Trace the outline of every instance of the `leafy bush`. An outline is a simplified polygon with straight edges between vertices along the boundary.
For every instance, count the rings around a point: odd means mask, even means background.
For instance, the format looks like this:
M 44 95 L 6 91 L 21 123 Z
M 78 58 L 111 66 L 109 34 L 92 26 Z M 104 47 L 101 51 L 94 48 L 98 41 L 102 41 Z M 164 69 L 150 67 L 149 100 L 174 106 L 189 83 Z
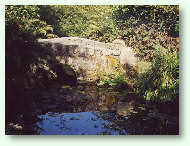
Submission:
M 144 60 L 148 61 L 152 61 L 153 55 L 155 49 L 154 45 L 159 44 L 163 47 L 169 49 L 179 49 L 179 39 L 177 38 L 173 38 L 168 36 L 167 32 L 160 32 L 158 31 L 154 28 L 149 28 L 143 24 L 137 27 L 133 27 L 123 32 L 123 40 L 124 38 L 127 45 L 128 46 L 132 47 L 134 51 L 135 51 L 137 56 Z
M 98 81 L 97 85 L 99 86 L 110 87 L 117 88 L 121 88 L 127 85 L 127 77 L 126 77 L 116 70 L 117 71 L 101 72 L 98 74 Z
M 46 21 L 47 23 L 52 25 L 56 31 L 54 32 L 60 36 L 78 36 L 82 37 L 82 34 L 85 29 L 87 25 L 86 23 L 87 19 L 87 17 L 80 8 L 82 6 L 68 6 L 64 5 L 66 6 L 39 6 L 40 9 L 41 19 Z
M 154 28 L 159 31 L 166 31 L 172 36 L 178 36 L 179 14 L 179 7 L 176 5 L 158 6 L 160 5 L 127 5 L 125 6 L 119 6 L 115 13 L 117 21 L 118 24 L 124 28 L 124 27 L 128 28 L 132 28 L 133 26 L 137 26 L 140 24 L 144 24 L 148 27 L 150 27 Z
M 34 86 L 34 84 L 41 84 L 40 81 L 47 81 L 46 78 L 52 79 L 56 76 L 50 67 L 50 62 L 52 62 L 53 55 L 50 50 L 44 48 L 37 43 L 37 38 L 47 38 L 54 35 L 52 34 L 53 28 L 45 22 L 40 20 L 38 12 L 39 8 L 36 6 L 25 5 L 21 6 L 13 5 L 15 6 L 5 6 L 5 19 L 6 37 L 5 35 L 6 41 L 6 46 L 5 50 L 6 54 L 6 90 L 14 90 L 18 89 L 19 90 L 23 90 L 27 88 L 30 88 Z M 45 84 L 48 82 L 44 83 Z
M 53 6 L 38 6 L 39 8 L 40 19 L 44 20 L 54 28 L 54 32 L 60 37 L 66 36 L 73 37 L 78 37 L 87 38 L 103 42 L 111 42 L 118 38 L 125 40 L 127 46 L 132 47 L 136 53 L 136 55 L 143 59 L 147 61 L 152 61 L 153 53 L 155 49 L 154 46 L 155 44 L 159 44 L 166 48 L 175 49 L 180 47 L 178 45 L 179 41 L 178 37 L 179 29 L 179 10 L 178 6 L 144 6 L 138 5 L 112 6 L 100 5 L 88 6 L 83 6 L 79 5 L 69 6 L 65 5 L 59 6 Z
M 138 80 L 136 84 L 136 88 L 139 95 L 144 97 L 145 99 L 149 100 L 153 100 L 160 101 L 158 100 L 167 101 L 178 101 L 179 93 L 179 63 L 177 50 L 172 52 L 169 51 L 158 45 L 159 46 L 155 46 L 156 50 L 154 56 L 153 65 L 152 63 L 151 69 L 141 75 Z
M 91 5 L 87 6 L 75 5 L 71 6 L 63 5 L 61 6 L 37 6 L 41 9 L 40 10 L 41 19 L 46 21 L 48 24 L 52 25 L 55 31 L 54 31 L 58 36 L 63 37 L 78 37 L 87 38 L 91 39 L 105 42 L 109 42 L 113 41 L 116 34 L 117 33 L 116 29 L 117 29 L 114 24 L 114 22 L 112 18 L 112 14 L 116 8 L 117 6 L 96 5 L 92 6 Z
M 7 6 L 5 7 L 6 19 L 5 17 L 6 24 L 5 22 L 6 28 L 6 35 L 11 38 L 16 39 L 18 39 L 24 41 L 34 41 L 39 38 L 50 37 L 56 37 L 52 34 L 51 33 L 53 32 L 53 28 L 44 21 L 42 21 L 38 18 L 40 17 L 38 13 L 39 9 L 37 6 L 33 6 L 27 5 L 20 6 L 14 5 L 16 6 Z M 12 33 L 7 33 L 10 32 Z
M 165 48 L 170 49 L 179 49 L 179 38 L 178 40 L 179 32 L 179 7 L 177 6 L 144 6 L 138 5 L 140 6 L 119 6 L 117 10 L 115 12 L 115 23 L 119 30 L 119 34 L 121 38 L 125 40 L 127 46 L 129 46 L 133 48 L 136 53 L 136 55 L 143 59 L 147 61 L 152 61 L 153 53 L 155 49 L 154 46 L 157 44 L 159 44 Z
M 141 60 L 142 61 L 138 62 L 139 73 L 141 74 L 144 73 L 149 70 L 151 66 L 151 62 L 149 62 Z

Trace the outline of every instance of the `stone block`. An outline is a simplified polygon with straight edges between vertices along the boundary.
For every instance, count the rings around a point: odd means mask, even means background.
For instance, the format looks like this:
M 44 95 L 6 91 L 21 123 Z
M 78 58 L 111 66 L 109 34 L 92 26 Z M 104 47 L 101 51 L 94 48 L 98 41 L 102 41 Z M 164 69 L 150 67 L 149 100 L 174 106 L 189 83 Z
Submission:
M 79 46 L 75 45 L 71 45 L 70 47 L 69 45 L 69 56 L 73 56 L 71 57 L 76 56 L 77 56 L 77 47 Z
M 95 50 L 95 56 L 101 56 L 102 54 L 103 53 L 99 50 Z
M 86 48 L 84 46 L 80 46 L 78 49 L 79 55 L 81 54 L 85 54 L 86 52 Z
M 60 59 L 60 63 L 62 64 L 66 64 L 66 63 L 65 59 Z
M 113 50 L 107 49 L 106 49 L 102 51 L 102 54 L 107 56 L 111 55 Z
M 67 60 L 67 64 L 69 65 L 73 64 L 71 63 L 73 62 L 71 57 L 68 57 Z
M 121 65 L 128 65 L 133 67 L 137 65 L 137 58 L 136 58 L 134 53 L 131 48 L 125 47 L 123 47 L 121 51 L 120 57 L 120 61 Z
M 94 48 L 93 47 L 89 47 L 88 50 L 88 55 L 92 56 L 93 54 L 94 56 Z
M 112 50 L 111 53 L 113 56 L 119 56 L 120 54 L 120 50 Z
M 73 49 L 70 45 L 69 48 L 69 55 L 73 55 Z

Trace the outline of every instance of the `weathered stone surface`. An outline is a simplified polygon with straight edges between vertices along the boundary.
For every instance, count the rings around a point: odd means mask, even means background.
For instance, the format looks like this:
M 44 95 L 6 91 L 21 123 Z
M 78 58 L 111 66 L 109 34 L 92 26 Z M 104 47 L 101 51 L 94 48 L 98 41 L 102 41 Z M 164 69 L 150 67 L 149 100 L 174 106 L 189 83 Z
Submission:
M 95 50 L 95 56 L 101 56 L 102 54 L 103 53 L 99 50 Z
M 90 55 L 90 56 L 94 55 L 94 48 L 92 47 L 88 47 L 87 49 L 88 51 L 88 55 Z
M 128 65 L 133 67 L 137 65 L 137 60 L 134 54 L 134 53 L 131 48 L 125 47 L 124 47 L 121 49 L 120 60 L 121 65 Z
M 112 55 L 115 56 L 120 56 L 121 51 L 119 50 L 112 50 Z
M 104 55 L 108 56 L 112 54 L 112 50 L 106 49 L 102 51 L 103 55 Z
M 120 66 L 128 64 L 130 66 L 136 66 L 137 62 L 137 60 L 134 55 L 134 52 L 130 49 L 132 48 L 127 48 L 124 41 L 122 40 L 116 40 L 112 42 L 114 43 L 107 43 L 99 42 L 87 39 L 74 37 L 62 37 L 64 38 L 44 39 L 40 39 L 39 42 L 51 48 L 55 53 L 57 59 L 60 63 L 70 65 L 72 69 L 73 68 L 76 73 L 77 77 L 81 79 L 86 79 L 89 77 L 85 75 L 89 72 L 98 71 L 96 70 L 104 71 L 112 69 L 115 69 L 117 66 L 120 62 Z
M 72 65 L 72 61 L 73 62 L 71 57 L 68 57 L 67 60 L 68 64 L 67 62 L 68 65 Z

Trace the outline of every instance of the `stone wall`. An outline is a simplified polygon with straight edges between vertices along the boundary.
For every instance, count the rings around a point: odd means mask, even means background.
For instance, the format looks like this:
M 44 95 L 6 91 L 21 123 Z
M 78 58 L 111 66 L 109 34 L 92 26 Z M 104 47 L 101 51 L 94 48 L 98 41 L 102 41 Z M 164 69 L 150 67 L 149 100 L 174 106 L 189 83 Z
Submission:
M 123 43 L 107 43 L 99 42 L 87 39 L 74 37 L 62 37 L 64 38 L 44 39 L 40 39 L 39 42 L 51 48 L 52 48 L 56 55 L 57 61 L 58 59 L 61 63 L 70 65 L 75 71 L 77 75 L 78 80 L 89 80 L 93 79 L 93 74 L 94 72 L 103 71 L 113 70 L 117 67 L 119 66 L 123 66 L 127 64 L 131 66 L 136 66 L 137 61 L 132 50 L 129 48 L 125 47 Z M 117 42 L 119 41 L 114 41 Z

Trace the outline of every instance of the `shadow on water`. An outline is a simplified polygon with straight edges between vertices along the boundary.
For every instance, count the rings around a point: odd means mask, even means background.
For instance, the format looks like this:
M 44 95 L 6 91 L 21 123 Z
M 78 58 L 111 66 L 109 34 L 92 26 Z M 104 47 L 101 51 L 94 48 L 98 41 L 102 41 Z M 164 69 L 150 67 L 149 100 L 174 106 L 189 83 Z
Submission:
M 38 91 L 31 93 L 34 96 L 24 101 L 16 101 L 21 104 L 16 104 L 17 106 L 13 107 L 6 120 L 6 134 L 28 134 L 57 135 L 121 135 L 166 134 L 178 134 L 179 130 L 178 117 L 174 115 L 170 115 L 165 113 L 161 113 L 160 111 L 149 104 L 145 104 L 142 100 L 141 102 L 132 91 L 116 91 L 112 89 L 100 89 L 95 86 L 81 85 L 75 86 L 77 87 L 65 86 L 52 88 L 47 91 Z

